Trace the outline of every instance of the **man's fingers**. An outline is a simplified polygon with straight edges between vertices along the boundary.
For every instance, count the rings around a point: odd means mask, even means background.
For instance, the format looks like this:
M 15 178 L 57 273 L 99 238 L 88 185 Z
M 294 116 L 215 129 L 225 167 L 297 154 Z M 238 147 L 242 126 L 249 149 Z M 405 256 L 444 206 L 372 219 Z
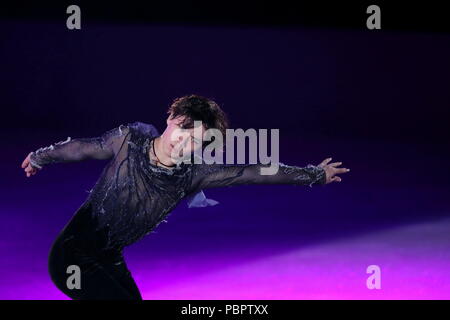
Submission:
M 336 167 L 342 165 L 342 162 L 332 162 L 334 163 L 330 163 L 329 166 L 334 167 Z
M 349 171 L 350 171 L 350 169 L 344 168 L 336 168 L 334 169 L 335 173 L 345 173 Z
M 31 167 L 32 168 L 28 167 L 25 170 L 27 178 L 28 177 L 29 177 L 36 174 L 37 172 L 37 170 Z
M 23 160 L 23 161 L 21 165 L 22 168 L 25 168 L 28 164 L 29 161 L 28 160 L 29 158 L 28 157 L 31 153 Z
M 328 164 L 332 159 L 331 157 L 329 158 L 328 158 L 324 160 L 319 164 L 322 166 L 324 166 Z
M 342 180 L 340 177 L 336 176 L 334 176 L 331 180 L 331 182 L 341 182 Z
M 36 173 L 37 171 L 38 170 L 34 168 L 30 165 L 29 165 L 24 169 L 28 176 L 29 173 L 31 175 Z

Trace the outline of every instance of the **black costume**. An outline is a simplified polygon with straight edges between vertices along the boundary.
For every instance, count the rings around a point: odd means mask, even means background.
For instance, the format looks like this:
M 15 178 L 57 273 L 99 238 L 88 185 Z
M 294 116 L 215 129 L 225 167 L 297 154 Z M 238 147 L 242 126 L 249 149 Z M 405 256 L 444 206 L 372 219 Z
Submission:
M 59 289 L 73 299 L 142 299 L 139 291 L 123 259 L 123 248 L 139 240 L 156 228 L 184 197 L 204 201 L 194 206 L 215 205 L 214 200 L 205 199 L 202 190 L 209 188 L 249 184 L 275 184 L 312 185 L 325 183 L 325 172 L 323 168 L 311 165 L 304 167 L 289 166 L 279 163 L 279 171 L 273 175 L 260 175 L 260 168 L 270 165 L 256 164 L 230 165 L 226 164 L 198 164 L 181 162 L 173 168 L 166 168 L 155 165 L 149 157 L 149 148 L 151 140 L 161 135 L 153 125 L 140 122 L 134 122 L 127 125 L 122 125 L 105 133 L 101 137 L 69 139 L 37 150 L 31 154 L 30 161 L 33 167 L 40 168 L 51 163 L 80 161 L 86 159 L 110 159 L 88 197 L 59 235 L 52 247 L 49 257 L 49 271 L 53 281 Z M 81 289 L 67 289 L 66 281 L 69 275 L 66 271 L 69 265 L 78 265 L 81 271 Z

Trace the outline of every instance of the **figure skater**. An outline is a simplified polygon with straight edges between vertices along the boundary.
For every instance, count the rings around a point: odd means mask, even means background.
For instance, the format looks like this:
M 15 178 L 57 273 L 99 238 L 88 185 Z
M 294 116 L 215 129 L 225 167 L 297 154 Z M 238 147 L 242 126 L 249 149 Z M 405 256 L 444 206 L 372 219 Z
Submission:
M 137 122 L 122 125 L 94 138 L 71 138 L 31 152 L 22 163 L 27 177 L 33 176 L 48 164 L 95 159 L 109 160 L 86 200 L 75 213 L 54 242 L 48 255 L 48 266 L 51 279 L 60 290 L 72 299 L 81 300 L 103 299 L 142 300 L 142 296 L 123 258 L 123 249 L 139 240 L 154 230 L 178 204 L 182 199 L 187 198 L 190 206 L 198 207 L 216 205 L 216 201 L 205 197 L 203 189 L 239 185 L 262 184 L 319 185 L 342 181 L 338 174 L 349 172 L 347 168 L 340 168 L 341 162 L 330 163 L 331 158 L 326 159 L 316 166 L 310 164 L 305 167 L 289 166 L 280 163 L 278 173 L 271 175 L 261 175 L 259 170 L 267 165 L 258 164 L 231 165 L 181 162 L 173 157 L 182 147 L 193 153 L 200 148 L 205 148 L 211 141 L 199 141 L 192 135 L 173 139 L 175 129 L 194 134 L 194 120 L 202 121 L 203 129 L 216 128 L 225 136 L 228 120 L 226 114 L 213 100 L 197 95 L 187 95 L 174 100 L 168 110 L 167 127 L 161 135 L 152 124 Z M 81 275 L 79 288 L 68 287 L 69 266 L 78 266 Z

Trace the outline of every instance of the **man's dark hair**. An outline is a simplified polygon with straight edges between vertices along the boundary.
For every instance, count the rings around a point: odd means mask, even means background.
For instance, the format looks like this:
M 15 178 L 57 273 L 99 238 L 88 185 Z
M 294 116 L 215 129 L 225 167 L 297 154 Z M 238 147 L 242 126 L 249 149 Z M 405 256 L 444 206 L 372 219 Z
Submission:
M 172 103 L 168 109 L 167 113 L 171 114 L 171 120 L 181 116 L 185 116 L 184 121 L 180 124 L 181 128 L 186 129 L 194 128 L 194 121 L 202 121 L 206 129 L 214 128 L 220 130 L 224 139 L 229 123 L 228 118 L 225 113 L 215 101 L 199 95 L 191 94 L 192 95 L 187 95 L 174 99 Z M 203 149 L 208 144 L 213 141 L 204 141 Z

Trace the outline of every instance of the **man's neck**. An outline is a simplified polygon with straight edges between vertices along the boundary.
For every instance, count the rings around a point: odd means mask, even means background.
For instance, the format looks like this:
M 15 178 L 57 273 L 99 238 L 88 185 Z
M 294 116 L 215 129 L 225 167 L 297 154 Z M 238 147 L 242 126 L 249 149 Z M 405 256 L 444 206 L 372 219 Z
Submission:
M 175 164 L 170 157 L 166 155 L 163 151 L 162 141 L 161 137 L 157 137 L 156 139 L 155 137 L 154 146 L 155 150 L 153 151 L 155 152 L 157 157 L 157 158 L 161 161 L 159 162 L 165 166 L 174 166 Z

